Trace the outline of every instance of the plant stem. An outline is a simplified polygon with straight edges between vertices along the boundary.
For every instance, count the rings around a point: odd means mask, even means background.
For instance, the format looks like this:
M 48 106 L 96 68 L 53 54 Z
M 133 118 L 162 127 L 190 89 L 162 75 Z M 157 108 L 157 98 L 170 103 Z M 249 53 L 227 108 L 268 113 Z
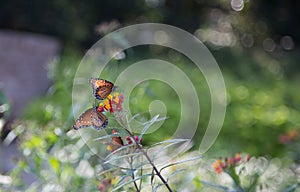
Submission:
M 135 180 L 135 178 L 134 173 L 132 165 L 133 159 L 133 157 L 130 157 L 130 166 L 132 173 L 132 179 L 134 180 L 133 184 L 134 183 L 135 188 L 137 192 L 141 192 L 140 191 Z
M 139 187 L 139 189 L 142 189 L 142 180 L 140 180 Z M 143 174 L 143 167 L 141 167 L 140 176 L 144 175 Z
M 172 190 L 165 179 L 163 177 L 158 170 L 150 158 L 147 153 L 139 143 L 139 142 L 134 139 L 134 137 L 133 133 L 132 133 L 126 128 L 124 128 L 130 136 L 134 141 L 139 149 L 144 155 L 147 159 L 154 170 L 156 174 L 160 179 L 168 190 L 170 192 L 172 192 Z

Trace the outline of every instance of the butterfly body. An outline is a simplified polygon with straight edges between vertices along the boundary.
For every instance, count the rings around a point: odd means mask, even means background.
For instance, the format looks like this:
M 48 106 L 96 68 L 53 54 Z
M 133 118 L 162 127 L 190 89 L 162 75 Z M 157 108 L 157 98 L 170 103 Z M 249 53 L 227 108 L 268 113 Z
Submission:
M 80 115 L 80 117 L 76 120 L 74 125 L 73 126 L 74 129 L 77 130 L 81 128 L 89 127 L 91 126 L 98 130 L 102 129 L 106 127 L 108 123 L 108 121 L 105 115 L 98 111 L 97 110 L 96 108 L 90 108 Z
M 92 86 L 93 90 L 93 93 L 96 98 L 96 99 L 101 100 L 105 99 L 112 91 L 114 87 L 114 84 L 109 81 L 103 79 L 97 78 L 90 78 L 89 81 Z

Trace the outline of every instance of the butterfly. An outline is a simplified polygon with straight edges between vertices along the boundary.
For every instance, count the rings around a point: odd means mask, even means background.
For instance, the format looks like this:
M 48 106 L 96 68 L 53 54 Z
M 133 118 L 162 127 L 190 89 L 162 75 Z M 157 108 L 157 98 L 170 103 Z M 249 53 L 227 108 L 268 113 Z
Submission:
M 109 142 L 108 147 L 107 147 L 109 151 L 110 149 L 112 152 L 123 146 L 124 146 L 124 144 L 122 138 L 119 136 L 113 136 L 111 140 L 111 142 Z M 116 135 L 120 133 L 115 129 L 112 129 L 112 134 Z
M 111 82 L 103 79 L 97 78 L 90 78 L 89 81 L 92 86 L 93 90 L 93 93 L 96 98 L 96 99 L 101 100 L 105 99 L 112 91 L 114 87 L 114 84 Z
M 91 126 L 98 130 L 102 129 L 106 127 L 108 123 L 108 121 L 105 115 L 98 111 L 96 107 L 94 107 L 87 110 L 79 116 L 80 117 L 76 120 L 74 125 L 73 126 L 74 129 L 77 130 L 81 128 L 89 127 Z

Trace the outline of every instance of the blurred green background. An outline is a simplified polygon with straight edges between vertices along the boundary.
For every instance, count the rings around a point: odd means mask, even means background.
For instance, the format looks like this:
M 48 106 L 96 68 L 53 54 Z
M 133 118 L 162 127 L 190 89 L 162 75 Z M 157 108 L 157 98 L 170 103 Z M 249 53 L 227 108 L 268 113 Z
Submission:
M 52 1 L 16 1 L 2 0 L 0 11 L 0 29 L 30 32 L 48 35 L 59 39 L 62 44 L 60 56 L 56 64 L 51 67 L 48 74 L 53 83 L 46 93 L 27 105 L 16 123 L 12 123 L 8 131 L 2 133 L 2 140 L 6 138 L 10 130 L 15 130 L 21 150 L 28 149 L 35 151 L 31 157 L 35 165 L 34 172 L 38 173 L 43 161 L 45 153 L 51 151 L 52 147 L 61 148 L 75 141 L 66 135 L 74 122 L 71 103 L 71 98 L 73 79 L 78 65 L 86 50 L 90 48 L 94 43 L 106 34 L 116 29 L 133 24 L 151 22 L 168 24 L 176 26 L 193 34 L 205 44 L 214 56 L 224 76 L 228 97 L 227 111 L 223 127 L 214 145 L 208 152 L 208 156 L 216 157 L 241 151 L 253 155 L 269 155 L 273 157 L 285 157 L 289 151 L 278 140 L 279 135 L 293 129 L 298 129 L 300 122 L 299 60 L 300 22 L 299 2 L 291 0 L 284 1 L 216 0 L 209 1 L 197 0 L 182 1 L 178 0 L 142 0 L 131 1 L 127 0 L 99 1 L 95 0 L 87 1 L 56 0 Z M 209 119 L 210 111 L 210 97 L 208 87 L 201 73 L 190 60 L 176 51 L 156 46 L 139 46 L 126 51 L 126 57 L 121 60 L 111 60 L 112 65 L 127 66 L 143 59 L 156 58 L 166 60 L 176 65 L 189 75 L 197 90 L 201 109 L 201 117 L 197 132 L 194 137 L 195 145 L 194 150 L 199 145 Z M 143 139 L 145 143 L 152 143 L 169 137 L 176 127 L 180 118 L 180 104 L 176 93 L 169 87 L 163 83 L 150 81 L 137 86 L 133 91 L 131 97 L 135 99 L 131 104 L 132 113 L 147 112 L 149 103 L 153 100 L 160 99 L 166 104 L 169 118 L 158 132 L 148 135 Z M 57 171 L 56 163 L 57 159 L 53 158 L 50 164 Z M 24 165 L 31 164 L 26 158 L 20 157 Z M 85 158 L 83 152 L 79 156 Z

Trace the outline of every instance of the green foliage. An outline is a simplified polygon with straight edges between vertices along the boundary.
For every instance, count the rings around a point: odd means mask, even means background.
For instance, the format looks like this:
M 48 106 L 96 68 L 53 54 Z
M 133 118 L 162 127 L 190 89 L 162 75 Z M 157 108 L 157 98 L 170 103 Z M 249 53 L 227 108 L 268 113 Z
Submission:
M 279 159 L 268 159 L 261 157 L 255 158 L 254 157 L 244 160 L 232 161 L 228 162 L 228 159 L 223 162 L 219 159 L 214 163 L 214 167 L 217 173 L 218 171 L 218 176 L 214 178 L 210 178 L 210 181 L 206 178 L 203 180 L 199 178 L 195 178 L 196 181 L 194 181 L 196 184 L 200 182 L 205 187 L 227 192 L 231 191 L 240 192 L 270 191 L 291 191 L 296 190 L 299 184 L 293 172 L 289 166 L 290 165 L 282 164 Z M 224 180 L 228 180 L 225 183 Z M 230 182 L 228 182 L 229 177 Z
M 78 54 L 70 52 L 63 55 L 61 61 L 53 67 L 50 73 L 54 83 L 45 97 L 41 98 L 27 106 L 23 119 L 16 123 L 15 127 L 22 127 L 20 135 L 21 150 L 23 155 L 16 168 L 11 174 L 13 185 L 5 189 L 14 191 L 14 186 L 21 188 L 27 187 L 18 176 L 24 171 L 34 173 L 39 179 L 40 186 L 30 186 L 30 190 L 36 191 L 49 187 L 48 183 L 54 183 L 52 187 L 69 191 L 79 190 L 88 191 L 95 191 L 99 182 L 93 177 L 97 172 L 97 157 L 93 156 L 89 148 L 80 144 L 79 137 L 71 131 L 74 120 L 71 105 L 72 82 L 79 60 Z M 300 104 L 300 95 L 295 92 L 297 85 L 283 77 L 279 80 L 269 74 L 268 80 L 263 81 L 261 72 L 242 79 L 224 69 L 224 75 L 226 83 L 228 96 L 228 104 L 225 122 L 219 137 L 207 156 L 219 156 L 223 154 L 231 154 L 237 151 L 241 151 L 255 155 L 269 155 L 283 157 L 290 151 L 278 142 L 278 136 L 291 128 L 299 125 L 299 113 L 297 109 Z M 154 81 L 149 81 L 138 85 L 133 91 L 130 97 L 137 102 L 130 103 L 133 114 L 142 113 L 135 118 L 142 120 L 149 119 L 149 114 L 143 112 L 147 111 L 151 101 L 159 99 L 164 102 L 168 110 L 167 117 L 161 129 L 151 134 L 143 134 L 143 145 L 148 146 L 155 146 L 155 144 L 166 144 L 167 148 L 178 141 L 169 143 L 160 141 L 168 140 L 170 135 L 174 132 L 180 119 L 180 102 L 175 92 L 167 85 Z M 190 76 L 192 81 L 196 86 L 202 113 L 198 129 L 194 139 L 196 149 L 205 131 L 203 127 L 207 125 L 210 113 L 210 99 L 204 77 L 197 71 L 185 57 L 180 56 L 174 63 L 182 70 Z M 126 186 L 132 186 L 133 181 L 140 181 L 148 183 L 152 174 L 145 172 L 131 180 L 130 170 L 124 178 L 119 180 L 120 189 Z M 151 57 L 151 55 L 143 55 L 138 57 L 129 55 L 127 60 L 118 63 L 119 68 L 115 69 L 115 75 L 135 60 Z M 185 174 L 180 168 L 169 173 L 170 181 Z M 195 187 L 200 190 L 204 187 L 198 180 L 194 180 Z M 154 53 L 160 57 L 166 59 L 164 50 Z M 89 172 L 80 172 L 83 166 L 90 167 Z M 231 174 L 238 185 L 238 175 L 236 176 L 233 169 Z M 180 188 L 183 181 L 171 185 Z M 161 183 L 157 183 L 155 190 L 162 189 Z M 137 154 L 128 155 L 121 158 L 129 158 Z M 117 158 L 108 160 L 106 162 L 121 160 Z M 113 118 L 109 116 L 111 124 L 113 124 Z M 44 174 L 50 170 L 52 174 Z M 160 118 L 154 117 L 155 122 Z M 205 174 L 200 176 L 205 179 Z M 175 166 L 174 162 L 170 167 Z M 74 183 L 71 185 L 65 184 Z
M 105 170 L 99 171 L 99 164 L 128 159 L 141 156 L 141 153 L 128 153 L 117 157 L 112 154 L 102 161 L 92 153 L 89 146 L 84 145 L 78 135 L 71 130 L 74 122 L 71 98 L 74 76 L 82 55 L 74 50 L 88 47 L 98 39 L 97 35 L 106 35 L 111 29 L 100 30 L 102 21 L 118 20 L 123 26 L 129 23 L 152 22 L 168 23 L 185 29 L 193 33 L 214 51 L 212 52 L 221 68 L 225 79 L 228 99 L 226 117 L 223 127 L 214 145 L 206 155 L 208 157 L 216 157 L 242 151 L 253 155 L 274 157 L 273 161 L 268 159 L 273 175 L 283 172 L 287 182 L 279 186 L 281 191 L 296 191 L 299 185 L 292 179 L 289 166 L 294 162 L 299 163 L 299 138 L 289 143 L 279 143 L 278 138 L 282 133 L 298 129 L 300 123 L 299 112 L 300 105 L 298 52 L 294 47 L 299 42 L 298 11 L 295 3 L 278 3 L 243 1 L 243 10 L 234 12 L 227 1 L 129 1 L 96 1 L 84 2 L 66 0 L 42 1 L 12 1 L 4 0 L 1 4 L 0 27 L 42 33 L 55 36 L 62 40 L 65 45 L 65 51 L 58 63 L 51 65 L 49 76 L 53 81 L 53 86 L 49 88 L 47 94 L 28 105 L 22 118 L 13 124 L 12 135 L 17 135 L 22 155 L 18 160 L 17 167 L 10 172 L 12 183 L 7 185 L 0 182 L 0 191 L 46 191 L 96 191 L 100 184 L 107 186 L 107 180 L 103 183 L 103 175 L 110 179 L 108 183 L 115 187 L 115 190 L 134 190 L 132 183 L 138 182 L 152 184 L 152 191 L 160 191 L 164 186 L 160 181 L 154 179 L 153 172 L 143 172 L 143 166 L 150 162 L 143 162 L 122 172 L 118 168 L 104 166 Z M 141 82 L 130 94 L 130 107 L 132 114 L 140 114 L 135 118 L 150 125 L 158 120 L 165 120 L 160 129 L 151 134 L 142 134 L 144 145 L 150 148 L 163 145 L 162 151 L 156 151 L 152 154 L 154 159 L 182 141 L 168 138 L 175 132 L 181 117 L 180 101 L 175 91 L 167 84 L 155 81 Z M 128 66 L 140 60 L 154 58 L 169 61 L 187 74 L 195 86 L 201 108 L 201 116 L 197 131 L 193 139 L 194 145 L 193 149 L 198 149 L 209 120 L 211 109 L 209 88 L 202 74 L 189 59 L 175 51 L 153 45 L 136 47 L 126 50 L 126 60 L 112 60 L 108 68 L 104 70 L 103 78 L 109 77 L 113 79 Z M 235 185 L 221 185 L 223 177 L 211 173 L 209 159 L 203 159 L 202 164 L 171 170 L 175 167 L 194 158 L 188 157 L 160 166 L 160 173 L 168 169 L 168 174 L 163 176 L 173 182 L 170 185 L 178 190 L 186 190 L 187 185 L 189 191 L 205 191 L 207 186 L 218 190 L 229 191 L 235 190 L 256 191 L 263 173 L 257 172 L 245 176 L 233 166 L 227 172 Z M 165 104 L 168 111 L 166 120 L 156 116 L 150 120 L 149 106 L 153 100 L 160 100 Z M 9 112 L 9 102 L 0 90 L 0 118 L 5 120 Z M 25 184 L 21 178 L 24 173 L 34 174 L 38 179 L 31 185 Z M 290 35 L 292 49 L 286 49 L 280 41 L 283 35 Z M 265 39 L 273 42 L 274 50 L 269 50 L 264 47 Z M 229 45 L 217 44 L 225 39 L 233 40 Z M 132 146 L 128 145 L 121 148 L 116 151 L 129 150 Z M 117 125 L 109 114 L 110 125 Z M 94 134 L 93 130 L 84 130 L 89 134 Z M 258 168 L 268 170 L 261 164 Z M 111 173 L 118 174 L 114 180 Z M 188 174 L 182 171 L 189 168 Z M 275 181 L 271 187 L 277 186 Z M 97 139 L 111 139 L 102 137 Z M 281 164 L 277 162 L 279 156 Z

